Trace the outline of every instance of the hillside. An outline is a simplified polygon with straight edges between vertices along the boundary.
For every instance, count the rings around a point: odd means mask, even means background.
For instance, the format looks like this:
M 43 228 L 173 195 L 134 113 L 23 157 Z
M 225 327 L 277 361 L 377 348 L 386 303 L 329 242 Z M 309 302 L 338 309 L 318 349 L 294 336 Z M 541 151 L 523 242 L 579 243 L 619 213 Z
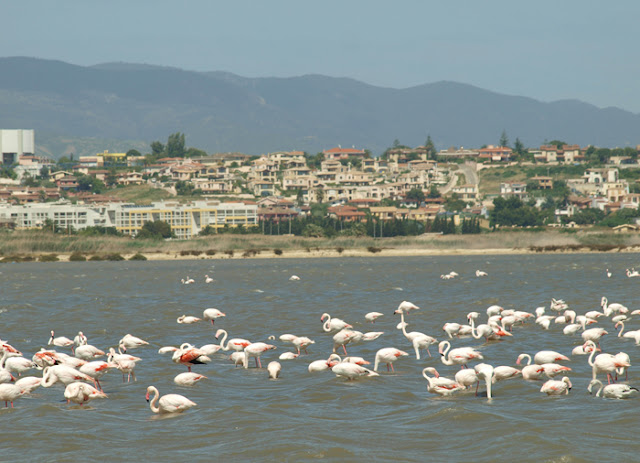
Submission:
M 66 147 L 51 140 L 79 139 L 77 154 L 96 152 L 95 146 L 85 141 L 100 139 L 104 149 L 115 150 L 116 141 L 129 140 L 138 149 L 153 140 L 165 140 L 170 133 L 179 131 L 186 134 L 187 144 L 210 151 L 239 151 L 256 154 L 277 150 L 304 150 L 312 153 L 337 145 L 363 147 L 378 155 L 396 139 L 413 146 L 423 143 L 429 133 L 438 147 L 496 144 L 504 129 L 512 142 L 517 136 L 526 146 L 538 146 L 546 140 L 560 139 L 573 143 L 613 147 L 635 145 L 639 142 L 640 116 L 615 108 L 600 108 L 577 101 L 542 102 L 529 98 L 504 95 L 453 82 L 438 82 L 405 89 L 380 88 L 350 79 L 311 75 L 288 78 L 246 78 L 223 72 L 200 73 L 165 67 L 119 63 L 83 67 L 55 61 L 16 57 L 0 59 L 0 128 L 34 128 L 42 148 L 58 157 Z

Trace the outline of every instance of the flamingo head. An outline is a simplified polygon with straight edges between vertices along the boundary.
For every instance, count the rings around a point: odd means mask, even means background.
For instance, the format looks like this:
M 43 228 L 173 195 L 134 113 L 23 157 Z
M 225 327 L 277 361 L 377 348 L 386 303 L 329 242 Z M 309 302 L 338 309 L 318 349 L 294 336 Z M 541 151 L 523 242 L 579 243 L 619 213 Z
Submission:
M 146 401 L 149 402 L 150 394 L 147 390 L 146 395 Z

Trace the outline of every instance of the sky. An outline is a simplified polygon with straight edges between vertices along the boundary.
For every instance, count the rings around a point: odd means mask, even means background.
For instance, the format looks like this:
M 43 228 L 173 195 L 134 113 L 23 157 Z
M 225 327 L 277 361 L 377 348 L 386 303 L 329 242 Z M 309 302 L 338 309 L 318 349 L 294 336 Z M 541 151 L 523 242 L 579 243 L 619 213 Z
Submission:
M 288 77 L 313 74 L 352 78 L 377 86 L 403 88 L 445 80 L 469 84 L 503 94 L 527 96 L 546 102 L 574 98 L 601 107 L 614 106 L 640 114 L 640 64 L 637 31 L 640 3 L 636 0 L 606 2 L 589 0 L 483 1 L 454 1 L 405 0 L 398 2 L 375 0 L 326 0 L 319 2 L 299 0 L 222 1 L 210 0 L 111 0 L 107 2 L 32 0 L 0 0 L 3 19 L 0 29 L 0 57 L 23 56 L 59 60 L 84 66 L 108 62 L 142 63 L 176 67 L 196 71 L 226 71 L 247 77 Z

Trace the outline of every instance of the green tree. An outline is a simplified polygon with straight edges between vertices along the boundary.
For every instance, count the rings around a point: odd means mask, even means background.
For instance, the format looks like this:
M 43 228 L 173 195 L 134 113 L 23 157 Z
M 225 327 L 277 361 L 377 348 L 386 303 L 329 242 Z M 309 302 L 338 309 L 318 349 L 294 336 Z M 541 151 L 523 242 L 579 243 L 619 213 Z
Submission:
M 509 145 L 509 140 L 507 136 L 506 130 L 503 130 L 502 134 L 501 134 L 499 142 L 499 146 L 506 147 L 510 146 Z
M 525 153 L 525 148 L 523 144 L 518 137 L 515 141 L 514 144 L 514 152 L 520 155 Z
M 425 195 L 422 189 L 416 188 L 412 188 L 406 195 L 407 200 L 408 199 L 416 200 L 419 202 L 423 202 L 425 199 Z
M 174 236 L 171 230 L 169 223 L 162 221 L 149 221 L 144 223 L 140 231 L 137 235 L 137 238 L 150 239 L 163 239 L 170 238 Z
M 567 145 L 567 143 L 563 141 L 559 140 L 553 140 L 544 144 L 548 145 L 555 146 L 559 149 L 561 148 L 565 145 Z
M 425 147 L 427 151 L 427 158 L 433 159 L 436 154 L 436 151 L 435 146 L 430 135 L 429 134 L 425 143 Z
M 319 203 L 322 203 L 324 199 L 324 189 L 321 187 L 315 190 L 316 201 Z
M 48 167 L 47 166 L 43 166 L 40 171 L 40 177 L 45 180 L 49 178 L 50 171 Z
M 196 157 L 207 157 L 207 155 L 206 151 L 197 148 L 191 147 L 187 149 L 185 153 L 185 157 L 191 158 Z
M 169 136 L 166 148 L 167 154 L 170 157 L 185 157 L 185 134 L 178 132 Z
M 433 199 L 441 197 L 441 195 L 439 191 L 437 186 L 432 184 L 430 187 L 430 190 L 427 196 L 429 198 Z
M 141 156 L 141 154 L 138 150 L 134 149 L 131 149 L 127 151 L 126 154 L 127 157 L 135 156 L 136 157 Z
M 299 206 L 303 204 L 304 202 L 304 194 L 302 189 L 298 189 L 296 193 L 296 201 Z
M 153 141 L 150 145 L 152 151 L 151 155 L 158 157 L 164 154 L 165 152 L 165 145 L 158 141 Z

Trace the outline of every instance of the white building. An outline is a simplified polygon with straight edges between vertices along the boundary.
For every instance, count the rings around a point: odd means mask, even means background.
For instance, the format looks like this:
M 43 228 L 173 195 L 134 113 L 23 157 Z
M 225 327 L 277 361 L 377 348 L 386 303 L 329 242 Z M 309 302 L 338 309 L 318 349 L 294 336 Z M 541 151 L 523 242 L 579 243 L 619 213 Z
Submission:
M 242 225 L 247 227 L 258 224 L 257 205 L 240 203 L 221 203 L 217 201 L 197 201 L 190 204 L 180 204 L 176 202 L 160 202 L 145 206 L 115 203 L 107 204 L 75 205 L 63 202 L 57 203 L 31 203 L 23 205 L 0 204 L 0 219 L 14 220 L 16 229 L 41 228 L 47 219 L 53 221 L 57 227 L 64 229 L 70 228 L 78 230 L 93 226 L 115 227 L 120 232 L 134 236 L 140 231 L 145 222 L 162 220 L 168 223 L 177 238 L 187 239 L 196 236 L 207 226 L 217 229 Z
M 0 163 L 9 165 L 18 163 L 21 156 L 28 154 L 32 155 L 35 154 L 35 139 L 34 130 L 22 129 L 0 129 Z

